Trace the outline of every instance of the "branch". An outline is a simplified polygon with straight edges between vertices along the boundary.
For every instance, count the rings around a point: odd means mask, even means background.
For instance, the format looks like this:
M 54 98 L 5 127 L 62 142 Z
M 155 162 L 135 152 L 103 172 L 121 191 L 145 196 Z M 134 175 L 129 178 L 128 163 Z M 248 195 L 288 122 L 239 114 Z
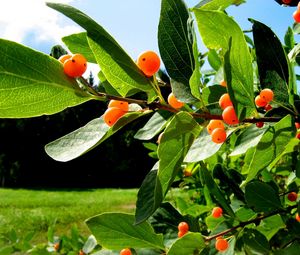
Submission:
M 257 224 L 261 223 L 259 222 L 264 219 L 275 215 L 281 213 L 286 213 L 295 208 L 297 208 L 298 205 L 292 205 L 294 206 L 290 206 L 285 209 L 282 209 L 276 210 L 268 214 L 259 216 L 254 219 L 244 222 L 242 222 L 238 225 L 231 228 L 223 231 L 217 234 L 207 237 L 205 237 L 205 241 L 210 241 L 218 237 L 234 231 L 239 228 L 241 228 L 245 226 L 253 223 Z
M 107 100 L 113 100 L 126 101 L 124 102 L 139 104 L 140 106 L 154 110 L 160 109 L 175 113 L 179 112 L 180 111 L 176 109 L 167 104 L 162 103 L 157 101 L 155 102 L 149 103 L 145 100 L 142 100 L 111 95 L 97 91 L 93 88 L 90 85 L 84 78 L 79 79 L 84 83 L 84 85 L 88 87 L 90 92 L 97 97 L 103 98 Z M 254 118 L 248 118 L 243 120 L 242 123 L 247 123 L 268 122 L 277 122 L 281 120 L 283 118 L 279 117 L 264 117 L 256 118 L 252 117 Z M 196 113 L 188 112 L 195 118 L 199 118 L 207 120 L 216 119 L 222 120 L 223 119 L 221 115 L 216 115 L 208 113 Z

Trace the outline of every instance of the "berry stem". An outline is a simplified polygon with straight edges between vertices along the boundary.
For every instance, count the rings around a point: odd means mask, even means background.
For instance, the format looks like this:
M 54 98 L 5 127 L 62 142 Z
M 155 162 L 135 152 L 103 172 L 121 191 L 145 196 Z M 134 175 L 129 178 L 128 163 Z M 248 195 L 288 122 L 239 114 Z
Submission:
M 290 206 L 284 209 L 279 209 L 272 212 L 268 214 L 262 215 L 257 216 L 256 218 L 248 221 L 242 222 L 236 226 L 233 227 L 223 231 L 211 236 L 205 237 L 205 241 L 210 241 L 220 236 L 226 235 L 226 234 L 234 231 L 239 228 L 241 228 L 245 226 L 253 223 L 257 224 L 261 223 L 259 222 L 264 219 L 275 215 L 281 213 L 287 213 L 298 206 L 299 205 L 292 205 L 294 206 Z

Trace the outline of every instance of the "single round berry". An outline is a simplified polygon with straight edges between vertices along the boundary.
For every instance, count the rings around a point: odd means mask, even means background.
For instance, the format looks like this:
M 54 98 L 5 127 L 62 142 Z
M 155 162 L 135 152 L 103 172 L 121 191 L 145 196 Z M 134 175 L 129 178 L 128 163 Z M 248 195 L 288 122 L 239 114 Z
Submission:
M 223 213 L 223 209 L 219 207 L 214 207 L 212 211 L 212 217 L 217 218 L 221 217 Z
M 233 105 L 229 95 L 230 94 L 226 93 L 222 95 L 219 100 L 219 104 L 221 109 L 224 110 L 226 107 L 231 106 Z
M 116 107 L 123 110 L 123 111 L 127 112 L 129 107 L 129 106 L 128 102 L 121 101 L 117 100 L 110 100 L 109 105 L 108 103 L 108 108 L 115 107 Z
M 132 253 L 130 249 L 128 248 L 124 248 L 126 249 L 122 249 L 120 252 L 120 255 L 132 255 Z
M 189 226 L 187 222 L 180 222 L 178 225 L 178 230 L 182 232 L 188 232 L 189 230 Z
M 223 121 L 219 120 L 218 120 L 212 119 L 214 120 L 210 120 L 209 124 L 207 126 L 207 130 L 210 135 L 212 133 L 214 129 L 219 128 L 225 129 L 225 125 L 224 127 Z
M 227 135 L 225 129 L 221 128 L 217 128 L 213 130 L 211 134 L 212 140 L 213 142 L 218 144 L 222 143 L 226 141 Z
M 70 54 L 65 54 L 67 55 L 63 55 L 58 59 L 63 65 L 64 63 L 64 62 L 72 57 L 72 55 Z
M 293 12 L 293 16 L 294 20 L 296 23 L 300 23 L 300 11 L 298 8 L 297 10 Z
M 299 122 L 295 122 L 295 125 L 296 129 L 300 129 L 300 123 Z
M 239 121 L 236 114 L 234 109 L 233 106 L 229 106 L 225 108 L 222 114 L 223 121 L 227 124 L 230 125 L 234 125 L 239 123 Z
M 155 52 L 151 51 L 148 51 L 141 53 L 138 58 L 137 63 L 138 66 L 145 75 L 149 77 L 156 73 L 159 70 L 160 66 L 160 59 L 158 55 Z
M 73 54 L 71 58 L 67 59 L 64 63 L 64 72 L 70 77 L 74 78 L 79 77 L 83 75 L 87 68 L 87 62 L 85 58 L 80 54 Z
M 264 122 L 257 122 L 256 125 L 258 128 L 262 128 L 264 126 Z
M 296 192 L 290 192 L 287 196 L 288 200 L 292 202 L 296 201 L 298 196 Z
M 266 101 L 259 95 L 255 97 L 255 103 L 257 107 L 265 107 L 267 105 L 267 101 Z
M 274 94 L 272 90 L 267 88 L 265 89 L 263 89 L 260 93 L 260 97 L 266 101 L 268 103 L 272 101 L 274 96 Z
M 222 80 L 221 80 L 219 84 L 224 87 L 227 87 L 227 83 L 224 79 Z
M 53 246 L 54 250 L 57 251 L 58 251 L 60 247 L 60 243 L 55 243 Z
M 171 105 L 173 108 L 178 109 L 180 108 L 183 107 L 184 103 L 178 100 L 173 93 L 170 93 L 167 100 L 170 106 Z
M 269 104 L 268 104 L 264 107 L 265 111 L 268 111 L 272 109 L 272 106 Z
M 296 136 L 296 138 L 300 139 L 300 133 L 297 133 Z
M 215 246 L 216 250 L 221 251 L 221 252 L 227 250 L 229 246 L 228 241 L 224 239 L 219 238 L 221 239 L 216 240 Z
M 125 113 L 122 109 L 115 107 L 110 107 L 112 108 L 108 108 L 103 115 L 104 122 L 110 127 L 114 125 L 126 112 Z
M 282 0 L 282 3 L 285 4 L 289 4 L 293 1 L 291 0 Z
M 186 234 L 188 232 L 179 231 L 178 234 L 178 238 L 180 238 Z
M 296 212 L 295 218 L 299 223 L 300 221 L 300 215 L 297 213 Z
M 191 177 L 193 175 L 192 171 L 188 170 L 184 170 L 183 174 L 185 178 L 186 177 Z

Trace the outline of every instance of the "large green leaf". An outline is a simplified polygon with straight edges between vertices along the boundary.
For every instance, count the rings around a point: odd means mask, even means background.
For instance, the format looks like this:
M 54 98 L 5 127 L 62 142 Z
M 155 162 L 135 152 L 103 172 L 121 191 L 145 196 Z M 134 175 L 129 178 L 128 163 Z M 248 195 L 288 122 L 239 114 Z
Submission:
M 217 104 L 219 105 L 219 103 L 218 103 L 220 98 L 223 94 L 227 93 L 227 89 L 219 85 L 213 85 L 211 86 L 205 87 L 202 91 L 202 95 L 203 101 L 205 105 L 212 104 Z
M 262 220 L 260 224 L 257 228 L 258 232 L 259 231 L 266 236 L 266 237 L 269 241 L 280 229 L 284 229 L 286 226 L 281 217 L 278 213 L 277 215 L 272 216 Z
M 103 73 L 108 81 L 122 96 L 126 96 L 132 94 L 132 92 L 138 90 L 147 92 L 153 96 L 154 90 L 153 91 L 152 79 L 145 77 L 134 62 L 108 32 L 101 26 L 85 14 L 77 9 L 67 5 L 55 3 L 47 3 L 48 6 L 62 13 L 71 19 L 87 31 L 88 42 Z
M 158 168 L 158 164 L 155 164 L 155 165 L 152 170 L 148 173 L 143 182 L 138 192 L 136 205 L 135 222 L 137 224 L 139 224 L 149 218 L 156 210 L 160 205 L 163 200 L 163 197 L 161 185 L 157 177 Z
M 183 161 L 187 153 L 195 138 L 198 136 L 201 129 L 200 125 L 196 122 L 192 116 L 186 112 L 178 112 L 168 124 L 165 130 L 159 145 L 158 148 L 159 165 L 158 176 L 162 189 L 163 196 L 166 194 L 180 168 Z
M 288 103 L 289 101 L 288 87 L 289 81 L 289 66 L 287 57 L 282 45 L 280 41 L 274 32 L 268 27 L 262 23 L 254 20 L 250 20 L 253 22 L 253 36 L 255 47 L 256 56 L 258 69 L 259 74 L 260 84 L 262 88 L 269 88 L 273 90 L 275 96 L 273 100 L 283 103 Z
M 204 0 L 195 6 L 197 8 L 201 7 L 202 9 L 213 10 L 223 10 L 225 9 L 232 4 L 236 3 L 238 1 L 236 0 Z
M 170 112 L 164 111 L 158 111 L 154 113 L 145 125 L 144 127 L 139 130 L 138 131 L 135 135 L 134 138 L 141 140 L 150 140 L 162 130 L 166 124 L 168 119 L 169 119 L 172 114 Z
M 292 118 L 289 114 L 273 126 L 269 126 L 269 127 L 262 137 L 257 145 L 251 161 L 249 167 L 249 173 L 247 177 L 246 182 L 248 182 L 255 178 L 263 169 L 267 168 L 272 161 L 285 150 L 291 139 L 295 138 L 295 126 Z
M 249 183 L 248 183 L 245 188 L 245 195 L 246 201 L 249 207 L 253 207 L 256 212 L 262 212 L 266 213 L 271 212 L 274 210 L 281 208 L 281 204 L 278 193 L 272 188 L 269 184 L 258 181 L 253 181 Z
M 233 19 L 222 12 L 218 11 L 213 11 L 198 9 L 193 9 L 198 23 L 198 27 L 203 41 L 207 48 L 218 50 L 222 49 L 222 53 L 224 57 L 224 68 L 227 84 L 227 88 L 239 119 L 241 120 L 247 117 L 252 116 L 255 112 L 253 84 L 253 75 L 252 60 L 244 35 L 241 29 Z
M 238 137 L 236 141 L 235 146 L 233 150 L 230 154 L 230 156 L 234 156 L 246 153 L 248 149 L 257 145 L 265 132 L 268 128 L 268 125 L 264 125 L 262 128 L 258 128 L 253 124 L 244 129 L 243 131 Z
M 93 235 L 95 236 L 99 244 L 103 247 L 107 249 L 123 249 L 124 247 L 145 248 L 155 248 L 163 250 L 164 249 L 163 238 L 162 234 L 156 234 L 151 226 L 148 222 L 144 222 L 138 225 L 133 225 L 134 221 L 134 215 L 118 213 L 105 213 L 91 218 L 86 221 L 86 222 Z
M 195 255 L 200 254 L 202 250 L 206 247 L 204 240 L 201 234 L 199 233 L 191 233 L 191 232 L 186 234 L 175 242 L 172 245 L 169 250 L 167 254 L 170 255 L 176 255 L 191 254 Z
M 160 54 L 170 77 L 178 83 L 181 83 L 185 87 L 189 88 L 189 81 L 194 69 L 194 61 L 192 45 L 193 43 L 193 37 L 189 35 L 188 26 L 189 13 L 186 6 L 182 0 L 162 0 L 160 18 L 158 30 L 158 42 Z
M 248 246 L 254 252 L 256 252 L 253 254 L 270 254 L 270 246 L 267 239 L 266 238 L 263 234 L 258 231 L 254 229 L 249 229 L 245 228 L 243 232 L 242 238 L 246 246 Z
M 111 128 L 104 122 L 103 118 L 97 118 L 91 121 L 84 126 L 46 145 L 45 148 L 46 153 L 55 160 L 64 162 L 69 161 L 78 157 L 89 151 L 104 141 L 119 130 L 125 125 L 139 117 L 148 113 L 135 112 L 131 113 L 128 113 L 118 120 Z
M 68 78 L 64 73 L 61 63 L 49 56 L 13 42 L 2 39 L 0 39 L 0 53 L 1 57 L 0 66 L 0 118 L 24 118 L 38 116 L 45 114 L 53 114 L 61 111 L 68 107 L 77 105 L 94 98 L 92 96 L 82 91 L 79 87 L 75 79 Z
M 206 186 L 210 192 L 215 198 L 224 211 L 230 215 L 230 216 L 235 217 L 234 213 L 228 202 L 221 191 L 219 187 L 216 183 L 212 177 L 210 173 L 207 169 L 203 168 L 200 171 L 202 181 Z
M 63 37 L 62 40 L 66 45 L 71 52 L 75 53 L 79 53 L 83 55 L 87 60 L 89 62 L 96 63 L 96 60 L 92 51 L 90 48 L 90 47 L 87 40 L 87 34 L 86 32 L 82 32 L 82 33 L 73 34 L 68 36 Z

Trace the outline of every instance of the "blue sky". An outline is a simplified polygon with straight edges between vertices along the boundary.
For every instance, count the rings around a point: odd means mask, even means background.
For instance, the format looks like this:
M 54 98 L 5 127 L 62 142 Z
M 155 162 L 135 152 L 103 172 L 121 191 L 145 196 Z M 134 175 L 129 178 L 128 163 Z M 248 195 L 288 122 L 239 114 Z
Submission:
M 55 0 L 67 3 L 76 7 L 83 11 L 100 23 L 107 31 L 111 33 L 127 52 L 135 59 L 141 51 L 150 49 L 158 52 L 157 37 L 157 29 L 159 20 L 160 6 L 160 0 L 59 0 Z M 49 53 L 51 46 L 58 43 L 61 36 L 70 34 L 82 30 L 76 24 L 52 10 L 46 7 L 43 0 L 12 0 L 1 3 L 0 18 L 0 37 L 8 39 L 14 40 L 46 53 Z M 228 9 L 228 13 L 245 29 L 251 28 L 251 24 L 247 19 L 251 17 L 260 21 L 271 27 L 282 41 L 285 32 L 288 26 L 292 26 L 293 22 L 292 14 L 295 10 L 295 7 L 291 8 L 282 7 L 273 0 L 248 0 L 247 3 L 237 7 L 233 6 Z M 186 0 L 187 7 L 192 7 L 200 1 L 198 0 Z M 16 5 L 20 6 L 16 12 Z M 13 16 L 10 14 L 14 12 Z

